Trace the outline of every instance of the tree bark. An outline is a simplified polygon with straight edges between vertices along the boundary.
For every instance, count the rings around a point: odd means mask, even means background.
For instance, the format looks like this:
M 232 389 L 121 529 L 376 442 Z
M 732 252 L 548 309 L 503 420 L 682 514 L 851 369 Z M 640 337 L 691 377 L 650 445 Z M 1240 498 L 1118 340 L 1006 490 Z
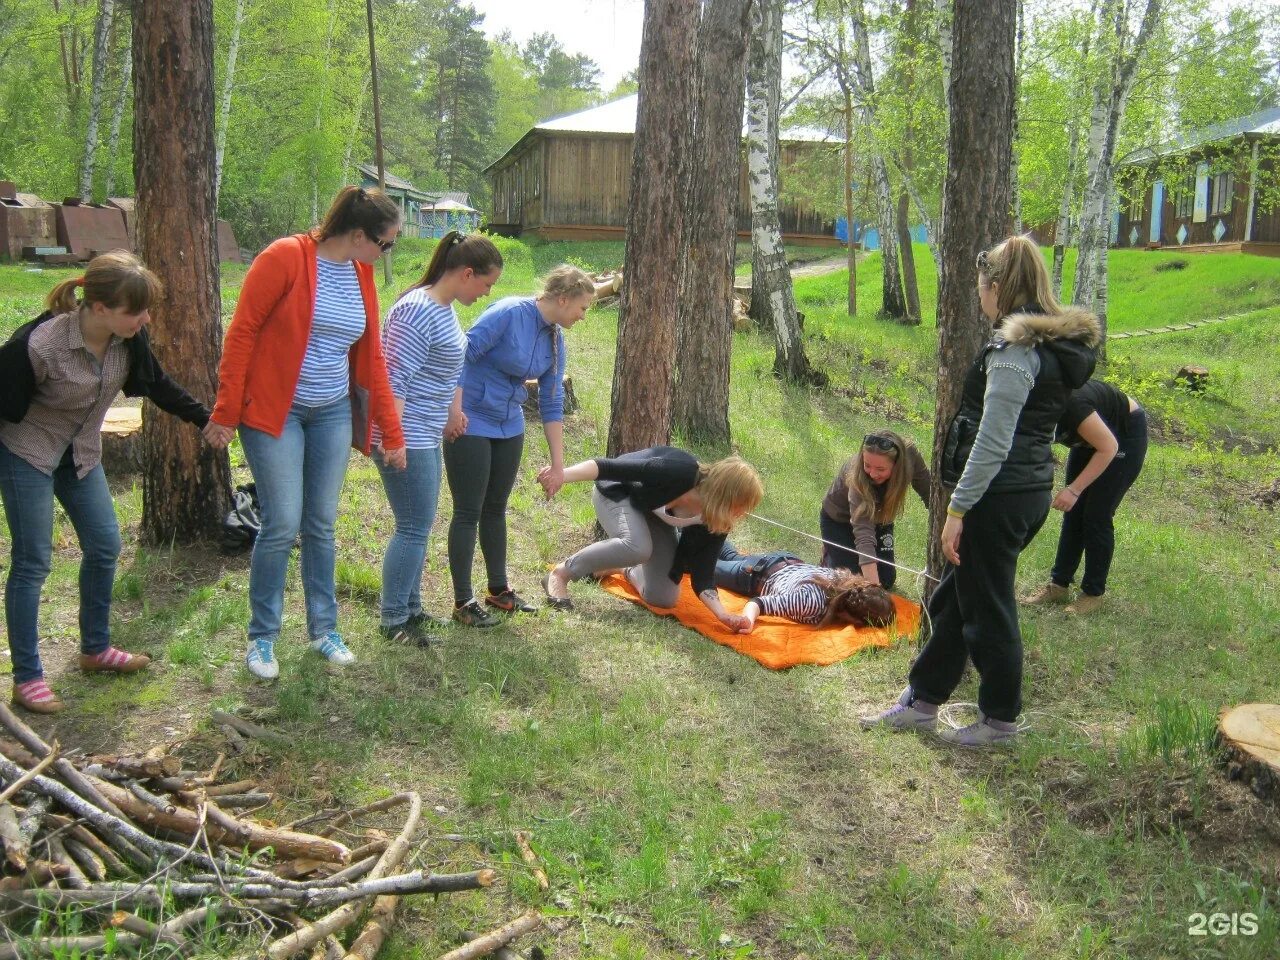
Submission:
M 103 92 L 108 53 L 108 41 L 113 10 L 114 0 L 101 0 L 95 30 L 89 111 L 81 169 L 79 195 L 82 202 L 89 203 L 93 198 L 93 185 L 98 144 L 98 131 L 102 110 Z
M 914 172 L 914 152 L 912 144 L 914 133 L 912 102 L 915 92 L 915 65 L 919 52 L 919 20 L 915 0 L 906 0 L 904 15 L 904 29 L 907 46 L 906 57 L 902 59 L 905 73 L 903 80 L 907 104 L 902 165 L 904 180 Z M 903 289 L 905 296 L 905 313 L 902 321 L 909 325 L 918 325 L 921 321 L 919 290 L 910 230 L 910 198 L 905 182 L 899 192 L 896 221 L 901 256 Z
M 114 108 L 109 143 L 104 195 L 111 198 L 114 194 L 116 167 L 118 158 L 120 137 L 124 114 L 131 90 L 133 62 L 131 44 L 126 41 L 121 67 L 121 82 Z
M 214 198 L 216 211 L 220 193 L 226 142 L 240 40 L 241 29 L 244 21 L 246 0 L 238 0 L 230 38 L 227 58 L 219 106 L 216 137 L 214 176 Z
M 1014 40 L 1018 0 L 955 0 L 953 27 L 956 56 L 952 64 L 949 97 L 948 163 L 943 195 L 942 271 L 938 302 L 939 363 L 937 380 L 929 543 L 929 572 L 939 577 L 945 564 L 938 544 L 950 492 L 940 483 L 942 456 L 949 425 L 958 408 L 964 377 L 991 329 L 981 312 L 977 294 L 976 254 L 1006 237 L 1009 227 L 1009 175 L 1014 89 Z
M 758 0 L 751 12 L 752 27 L 747 72 L 747 148 L 749 192 L 751 197 L 753 258 L 752 295 L 753 310 L 758 304 L 775 336 L 774 373 L 794 382 L 805 382 L 814 376 L 805 353 L 783 241 L 778 206 L 779 123 L 782 41 L 782 0 Z
M 747 39 L 749 35 L 748 13 L 753 0 L 708 0 L 698 34 L 698 65 L 689 202 L 689 255 L 680 261 L 681 287 L 677 317 L 676 377 L 673 390 L 673 425 L 684 437 L 713 445 L 727 445 L 730 439 L 729 394 L 733 325 L 733 268 L 736 228 Z
M 639 73 L 639 97 L 626 230 L 626 250 L 607 450 L 610 456 L 670 441 L 673 374 L 676 345 L 676 324 L 680 279 L 678 265 L 687 256 L 688 240 L 685 208 L 692 142 L 698 0 L 646 0 Z
M 844 201 L 846 220 L 848 285 L 847 312 L 850 317 L 855 317 L 857 312 L 857 254 L 858 250 L 855 239 L 854 209 L 852 187 L 853 165 L 853 148 L 852 101 L 851 92 L 846 85 L 843 91 L 844 101 L 844 139 L 843 150 L 844 172 Z
M 876 211 L 882 261 L 882 314 L 898 320 L 908 315 L 899 266 L 899 246 L 896 207 L 893 199 L 887 166 L 878 148 L 870 157 L 876 201 Z M 875 81 L 870 53 L 869 30 L 866 21 L 863 0 L 852 0 L 850 10 L 853 33 L 854 75 L 860 91 L 859 101 L 864 125 L 868 130 L 875 130 Z
M 134 165 L 137 201 L 137 246 L 143 258 L 165 283 L 166 297 L 152 309 L 151 339 L 160 361 L 198 399 L 210 404 L 216 392 L 216 375 L 222 342 L 214 189 L 212 0 L 194 0 L 179 4 L 161 0 L 135 0 L 133 46 L 135 80 Z M 144 410 L 143 441 L 146 460 L 143 487 L 143 537 L 153 543 L 187 542 L 216 534 L 231 499 L 228 453 L 210 448 L 193 427 L 148 405 Z

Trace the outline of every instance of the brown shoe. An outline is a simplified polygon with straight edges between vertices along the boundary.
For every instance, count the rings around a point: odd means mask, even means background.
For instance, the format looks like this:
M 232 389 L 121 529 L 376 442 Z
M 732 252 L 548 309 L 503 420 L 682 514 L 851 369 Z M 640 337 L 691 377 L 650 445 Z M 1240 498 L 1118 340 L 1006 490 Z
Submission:
M 60 712 L 65 708 L 65 704 L 51 691 L 43 679 L 20 685 L 14 684 L 12 696 L 12 703 L 30 712 L 40 714 L 52 714 Z
M 1092 595 L 1081 593 L 1076 600 L 1065 608 L 1065 613 L 1073 615 L 1088 615 L 1096 612 L 1103 606 L 1103 595 Z
M 1066 604 L 1070 599 L 1070 591 L 1069 587 L 1058 585 L 1050 581 L 1031 594 L 1019 600 L 1021 604 L 1029 606 L 1056 604 Z
M 95 655 L 80 654 L 78 661 L 80 669 L 84 672 L 100 672 L 133 673 L 146 668 L 151 662 L 147 655 L 129 653 L 113 646 Z

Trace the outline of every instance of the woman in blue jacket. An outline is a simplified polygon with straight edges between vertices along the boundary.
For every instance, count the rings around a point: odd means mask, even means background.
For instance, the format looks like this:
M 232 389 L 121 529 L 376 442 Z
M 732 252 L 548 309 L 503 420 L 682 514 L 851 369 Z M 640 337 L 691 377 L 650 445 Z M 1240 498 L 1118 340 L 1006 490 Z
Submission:
M 514 592 L 508 582 L 506 564 L 506 509 L 522 456 L 525 423 L 522 405 L 527 398 L 525 380 L 537 379 L 539 410 L 552 462 L 538 476 L 548 498 L 563 485 L 563 379 L 565 364 L 563 333 L 583 317 L 595 294 L 592 279 L 580 269 L 562 264 L 549 274 L 538 297 L 508 297 L 488 307 L 468 332 L 464 368 L 445 433 L 444 463 L 454 505 L 448 538 L 448 555 L 455 597 L 453 619 L 467 626 L 492 627 L 499 622 L 475 599 L 471 576 L 477 533 L 487 572 L 488 606 L 504 612 L 529 612 L 536 609 Z

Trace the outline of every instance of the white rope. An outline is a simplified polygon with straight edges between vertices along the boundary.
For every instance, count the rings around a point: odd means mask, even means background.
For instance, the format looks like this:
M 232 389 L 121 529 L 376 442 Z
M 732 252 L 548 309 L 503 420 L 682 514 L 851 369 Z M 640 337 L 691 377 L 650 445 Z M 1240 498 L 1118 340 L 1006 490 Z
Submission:
M 875 555 L 867 554 L 840 544 L 828 541 L 823 538 L 789 526 L 751 512 L 750 517 L 789 531 L 798 535 L 854 554 L 865 559 L 878 563 L 882 563 L 920 578 L 922 577 L 940 583 L 939 578 L 932 576 L 924 570 L 918 570 L 902 565 L 888 562 Z

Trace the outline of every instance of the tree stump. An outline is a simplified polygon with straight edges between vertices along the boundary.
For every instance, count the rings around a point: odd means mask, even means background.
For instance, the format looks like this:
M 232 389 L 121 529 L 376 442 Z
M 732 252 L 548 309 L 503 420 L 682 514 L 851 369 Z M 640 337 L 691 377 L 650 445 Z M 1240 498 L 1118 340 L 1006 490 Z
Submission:
M 1280 705 L 1252 703 L 1240 705 L 1224 711 L 1219 720 L 1219 731 L 1222 742 L 1233 758 L 1231 773 L 1233 778 L 1243 779 L 1259 797 L 1280 803 Z
M 539 386 L 537 380 L 526 380 L 524 384 L 528 395 L 523 407 L 527 416 L 536 419 L 540 419 L 540 415 L 538 403 L 539 397 Z M 572 378 L 566 375 L 563 379 L 564 391 L 564 414 L 568 416 L 576 412 L 579 406 L 574 389 Z
M 142 420 L 140 407 L 113 407 L 108 411 L 101 430 L 102 456 L 103 469 L 111 477 L 121 477 L 139 473 L 143 465 Z
M 1203 366 L 1188 364 L 1180 368 L 1175 378 L 1176 382 L 1192 392 L 1202 392 L 1207 385 L 1211 372 Z

